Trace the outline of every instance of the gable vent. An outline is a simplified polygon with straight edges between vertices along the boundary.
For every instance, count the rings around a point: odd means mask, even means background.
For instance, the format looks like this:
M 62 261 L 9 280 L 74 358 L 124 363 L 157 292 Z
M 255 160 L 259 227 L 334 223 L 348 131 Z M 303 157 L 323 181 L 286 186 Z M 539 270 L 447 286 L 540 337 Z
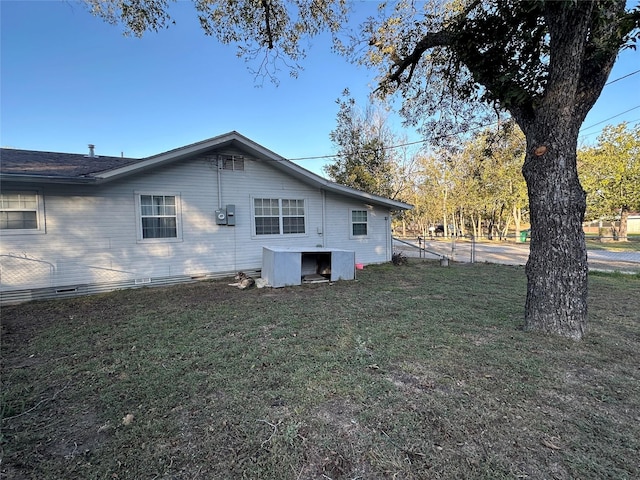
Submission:
M 222 162 L 222 169 L 227 170 L 231 170 L 240 171 L 244 170 L 244 157 L 240 156 L 232 155 L 221 155 L 220 158 Z

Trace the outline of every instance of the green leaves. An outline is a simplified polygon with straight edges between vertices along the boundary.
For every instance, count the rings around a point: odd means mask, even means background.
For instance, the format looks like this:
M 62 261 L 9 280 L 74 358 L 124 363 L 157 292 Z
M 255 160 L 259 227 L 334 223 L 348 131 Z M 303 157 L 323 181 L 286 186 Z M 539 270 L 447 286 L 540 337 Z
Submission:
M 580 150 L 578 156 L 580 179 L 587 193 L 587 219 L 610 218 L 620 214 L 623 209 L 630 211 L 640 209 L 640 125 L 630 129 L 625 122 L 616 126 L 606 126 L 599 138 L 596 146 Z
M 370 106 L 363 111 L 359 110 L 354 100 L 349 96 L 349 92 L 345 91 L 342 99 L 337 102 L 340 107 L 337 117 L 337 126 L 330 134 L 330 138 L 338 150 L 338 156 L 334 162 L 324 167 L 325 171 L 333 181 L 370 193 L 394 199 L 399 193 L 398 183 L 402 183 L 397 176 L 401 162 L 390 148 L 402 143 L 386 124 L 386 120 L 383 111 Z

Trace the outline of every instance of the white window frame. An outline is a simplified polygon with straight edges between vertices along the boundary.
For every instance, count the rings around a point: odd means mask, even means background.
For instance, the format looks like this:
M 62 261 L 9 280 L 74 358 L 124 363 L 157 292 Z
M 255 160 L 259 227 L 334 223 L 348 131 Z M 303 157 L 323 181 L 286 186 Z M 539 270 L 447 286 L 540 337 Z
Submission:
M 308 225 L 307 214 L 309 201 L 305 198 L 289 198 L 279 198 L 266 195 L 262 196 L 251 197 L 251 226 L 252 230 L 251 232 L 252 238 L 278 238 L 285 237 L 289 238 L 294 237 L 308 237 Z M 256 230 L 256 217 L 255 200 L 278 200 L 278 219 L 279 233 L 263 234 L 258 234 Z M 301 215 L 284 215 L 282 205 L 283 201 L 293 201 L 291 200 L 303 202 L 303 206 L 304 212 L 302 216 L 304 223 L 304 233 L 284 233 L 284 229 L 283 218 L 290 217 L 298 217 Z
M 370 211 L 365 208 L 351 208 L 349 211 L 349 237 L 352 239 L 359 239 L 368 238 L 370 233 L 370 220 L 369 222 L 370 215 Z M 353 217 L 354 212 L 366 212 L 366 222 L 354 222 Z M 354 234 L 354 225 L 364 223 L 366 226 L 366 234 Z
M 0 236 L 21 235 L 46 234 L 46 228 L 43 196 L 39 190 L 3 190 L 2 195 L 14 195 L 18 194 L 27 195 L 34 195 L 36 200 L 36 205 L 35 209 L 20 209 L 2 208 L 0 203 L 0 211 L 36 211 L 36 228 L 22 229 L 0 229 Z
M 142 191 L 138 192 L 135 192 L 135 199 L 137 234 L 137 243 L 171 243 L 182 242 L 182 214 L 181 210 L 182 202 L 180 193 L 172 192 L 157 192 Z M 176 237 L 158 238 L 143 238 L 142 216 L 142 206 L 141 197 L 144 196 L 159 196 L 166 197 L 170 196 L 175 198 L 176 208 L 176 212 L 175 216 L 176 220 Z

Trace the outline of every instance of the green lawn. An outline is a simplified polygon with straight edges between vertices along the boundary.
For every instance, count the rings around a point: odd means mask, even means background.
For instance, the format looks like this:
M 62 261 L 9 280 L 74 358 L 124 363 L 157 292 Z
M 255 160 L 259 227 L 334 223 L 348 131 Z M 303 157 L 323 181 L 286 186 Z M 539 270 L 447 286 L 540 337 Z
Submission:
M 483 264 L 438 267 L 436 263 L 412 261 L 408 266 L 381 265 L 358 271 L 358 281 L 285 288 L 241 291 L 221 281 L 116 292 L 103 295 L 6 307 L 2 308 L 2 472 L 7 479 L 396 479 L 640 478 L 640 276 L 594 274 L 590 276 L 590 330 L 581 343 L 521 331 L 526 281 L 523 268 Z

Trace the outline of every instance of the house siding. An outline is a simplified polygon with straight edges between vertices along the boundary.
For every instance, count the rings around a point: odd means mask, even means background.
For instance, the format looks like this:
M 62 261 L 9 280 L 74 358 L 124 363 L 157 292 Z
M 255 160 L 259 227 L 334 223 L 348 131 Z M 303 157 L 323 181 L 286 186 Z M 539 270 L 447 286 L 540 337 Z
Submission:
M 326 247 L 344 248 L 355 251 L 356 257 L 356 262 L 365 264 L 386 262 L 391 260 L 392 253 L 391 242 L 391 211 L 355 200 L 350 200 L 334 194 L 327 194 L 326 202 L 327 218 Z M 366 236 L 359 238 L 351 236 L 351 210 L 366 210 L 368 214 L 368 232 Z
M 386 208 L 375 207 L 335 194 L 326 194 L 273 168 L 268 160 L 244 160 L 244 170 L 217 170 L 214 152 L 100 185 L 77 186 L 44 184 L 37 187 L 43 197 L 46 227 L 43 235 L 5 235 L 0 238 L 0 292 L 5 303 L 13 298 L 8 292 L 26 290 L 49 289 L 60 294 L 87 291 L 87 286 L 104 285 L 105 290 L 159 282 L 166 283 L 172 278 L 182 282 L 197 277 L 225 275 L 241 270 L 253 271 L 261 268 L 263 247 L 329 247 L 353 250 L 359 263 L 377 263 L 391 260 L 390 213 Z M 257 236 L 253 234 L 252 218 L 253 198 L 305 199 L 306 231 L 304 235 Z M 139 241 L 136 194 L 179 195 L 180 231 L 177 241 Z M 369 233 L 366 238 L 350 239 L 350 210 L 354 208 L 369 211 Z M 216 225 L 214 211 L 224 205 L 235 205 L 236 226 Z M 221 188 L 218 193 L 218 172 Z

